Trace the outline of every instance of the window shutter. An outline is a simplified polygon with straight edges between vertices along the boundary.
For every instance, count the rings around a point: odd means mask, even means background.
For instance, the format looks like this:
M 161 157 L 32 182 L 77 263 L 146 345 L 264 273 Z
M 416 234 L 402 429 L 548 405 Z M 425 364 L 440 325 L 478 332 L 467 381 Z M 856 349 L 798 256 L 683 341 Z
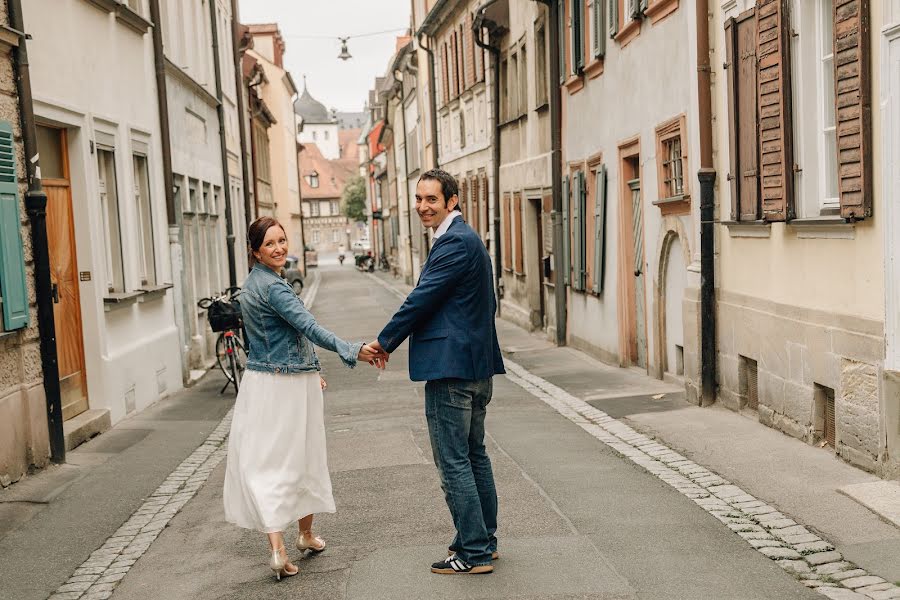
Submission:
M 515 247 L 515 273 L 524 274 L 524 248 L 523 229 L 522 225 L 523 219 L 522 210 L 523 212 L 522 197 L 520 192 L 514 193 L 514 218 L 513 222 L 516 240 Z
M 604 23 L 604 17 L 605 11 L 601 0 L 593 0 L 591 13 L 592 17 L 592 52 L 594 57 L 601 58 L 605 55 L 606 39 Z
M 441 48 L 441 82 L 443 102 L 446 105 L 449 101 L 449 92 L 448 69 L 447 45 L 443 44 Z
M 609 37 L 614 38 L 619 32 L 619 0 L 607 0 L 609 3 L 609 9 L 608 13 L 609 17 L 606 24 L 609 28 Z
M 559 56 L 559 62 L 560 84 L 564 83 L 566 78 L 566 45 L 565 8 L 566 4 L 564 0 L 558 0 L 558 11 L 557 16 Z
M 583 270 L 582 259 L 582 239 L 583 227 L 581 210 L 582 206 L 582 172 L 575 172 L 572 178 L 572 220 L 573 242 L 572 288 L 577 291 L 584 289 L 581 283 Z
M 792 217 L 792 191 L 793 173 L 789 56 L 790 36 L 786 3 L 790 0 L 759 0 L 756 9 L 757 37 L 759 130 L 760 148 L 760 183 L 763 218 L 768 221 L 784 221 Z
M 488 178 L 486 174 L 482 174 L 481 184 L 482 194 L 482 221 L 483 225 L 482 234 L 483 240 L 486 242 L 492 228 L 489 212 L 489 201 Z
M 596 185 L 594 214 L 595 218 L 594 223 L 594 279 L 593 292 L 600 295 L 603 291 L 603 286 L 605 275 L 605 224 L 606 216 L 607 172 L 604 164 L 598 170 L 596 176 Z
M 632 20 L 639 20 L 642 15 L 641 7 L 642 3 L 641 0 L 627 0 L 629 8 L 629 14 Z
M 571 0 L 571 13 L 570 20 L 571 28 L 572 62 L 572 74 L 579 73 L 583 70 L 584 64 L 584 19 L 583 0 Z
M 873 216 L 872 196 L 872 173 L 870 53 L 869 0 L 851 0 L 835 4 L 834 38 L 837 146 L 838 179 L 841 216 L 847 219 L 859 219 Z
M 579 194 L 577 198 L 580 221 L 577 228 L 578 244 L 578 268 L 576 275 L 579 290 L 584 290 L 586 286 L 587 265 L 586 246 L 586 225 L 587 221 L 586 217 L 587 209 L 586 204 L 587 196 L 586 179 L 583 171 L 578 171 L 579 189 Z
M 759 219 L 759 150 L 757 88 L 757 42 L 755 9 L 751 9 L 735 18 L 729 18 L 725 25 L 726 43 L 726 67 L 729 114 L 730 181 L 732 198 L 731 216 L 734 221 L 754 221 Z
M 512 249 L 511 236 L 511 201 L 509 193 L 505 193 L 503 197 L 503 250 L 504 254 L 503 259 L 503 267 L 508 270 L 512 270 L 512 258 L 511 253 Z
M 563 228 L 563 265 L 564 265 L 562 282 L 564 286 L 569 284 L 570 264 L 571 228 L 569 218 L 569 196 L 570 180 L 568 176 L 564 176 L 562 190 Z
M 5 330 L 10 331 L 27 327 L 29 323 L 29 313 L 28 296 L 19 210 L 18 178 L 12 128 L 8 122 L 0 122 L 0 296 L 2 300 L 3 326 Z

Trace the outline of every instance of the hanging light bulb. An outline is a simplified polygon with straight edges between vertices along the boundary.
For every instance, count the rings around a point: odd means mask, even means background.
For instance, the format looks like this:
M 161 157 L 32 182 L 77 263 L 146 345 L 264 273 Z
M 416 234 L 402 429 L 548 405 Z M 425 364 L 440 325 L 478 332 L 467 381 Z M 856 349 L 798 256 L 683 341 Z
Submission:
M 347 45 L 347 40 L 350 38 L 340 38 L 342 46 L 340 54 L 338 56 L 339 59 L 346 61 L 352 57 L 348 50 Z

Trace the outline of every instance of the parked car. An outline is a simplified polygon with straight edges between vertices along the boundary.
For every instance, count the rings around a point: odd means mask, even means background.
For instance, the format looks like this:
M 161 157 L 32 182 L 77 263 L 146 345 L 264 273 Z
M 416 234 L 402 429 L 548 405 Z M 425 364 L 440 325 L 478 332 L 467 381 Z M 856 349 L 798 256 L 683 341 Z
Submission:
M 284 269 L 285 273 L 285 278 L 292 287 L 295 293 L 299 296 L 302 292 L 304 285 L 304 280 L 302 272 L 300 270 L 299 258 L 290 254 L 286 261 Z
M 356 256 L 365 254 L 372 249 L 369 240 L 357 240 L 352 243 L 352 253 Z
M 316 250 L 306 250 L 305 253 L 306 264 L 307 268 L 314 267 L 318 267 L 317 259 L 318 255 Z

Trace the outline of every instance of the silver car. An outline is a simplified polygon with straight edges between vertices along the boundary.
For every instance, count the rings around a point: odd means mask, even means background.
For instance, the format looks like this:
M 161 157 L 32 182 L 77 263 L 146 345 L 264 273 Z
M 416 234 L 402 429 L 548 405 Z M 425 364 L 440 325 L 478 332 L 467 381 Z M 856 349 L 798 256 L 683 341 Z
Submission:
M 287 258 L 284 269 L 284 276 L 287 281 L 292 287 L 295 293 L 299 296 L 302 292 L 304 284 L 304 280 L 303 275 L 300 269 L 299 258 L 295 256 L 289 255 Z

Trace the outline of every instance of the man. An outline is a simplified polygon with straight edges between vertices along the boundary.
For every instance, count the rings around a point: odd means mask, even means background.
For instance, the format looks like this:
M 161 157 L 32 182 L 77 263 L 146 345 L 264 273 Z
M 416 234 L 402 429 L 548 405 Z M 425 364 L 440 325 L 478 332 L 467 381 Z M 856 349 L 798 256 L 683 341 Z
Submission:
M 479 574 L 493 572 L 492 560 L 497 558 L 497 499 L 491 464 L 484 445 L 484 426 L 487 404 L 492 400 L 492 375 L 505 373 L 497 338 L 494 318 L 496 307 L 490 258 L 479 236 L 466 224 L 457 208 L 459 202 L 457 181 L 445 171 L 434 169 L 420 176 L 416 192 L 416 210 L 423 225 L 433 229 L 435 241 L 417 285 L 371 346 L 390 354 L 409 336 L 410 340 L 409 370 L 412 381 L 425 381 L 426 415 L 435 463 L 457 533 L 449 548 L 450 556 L 433 564 L 431 572 L 443 574 Z

